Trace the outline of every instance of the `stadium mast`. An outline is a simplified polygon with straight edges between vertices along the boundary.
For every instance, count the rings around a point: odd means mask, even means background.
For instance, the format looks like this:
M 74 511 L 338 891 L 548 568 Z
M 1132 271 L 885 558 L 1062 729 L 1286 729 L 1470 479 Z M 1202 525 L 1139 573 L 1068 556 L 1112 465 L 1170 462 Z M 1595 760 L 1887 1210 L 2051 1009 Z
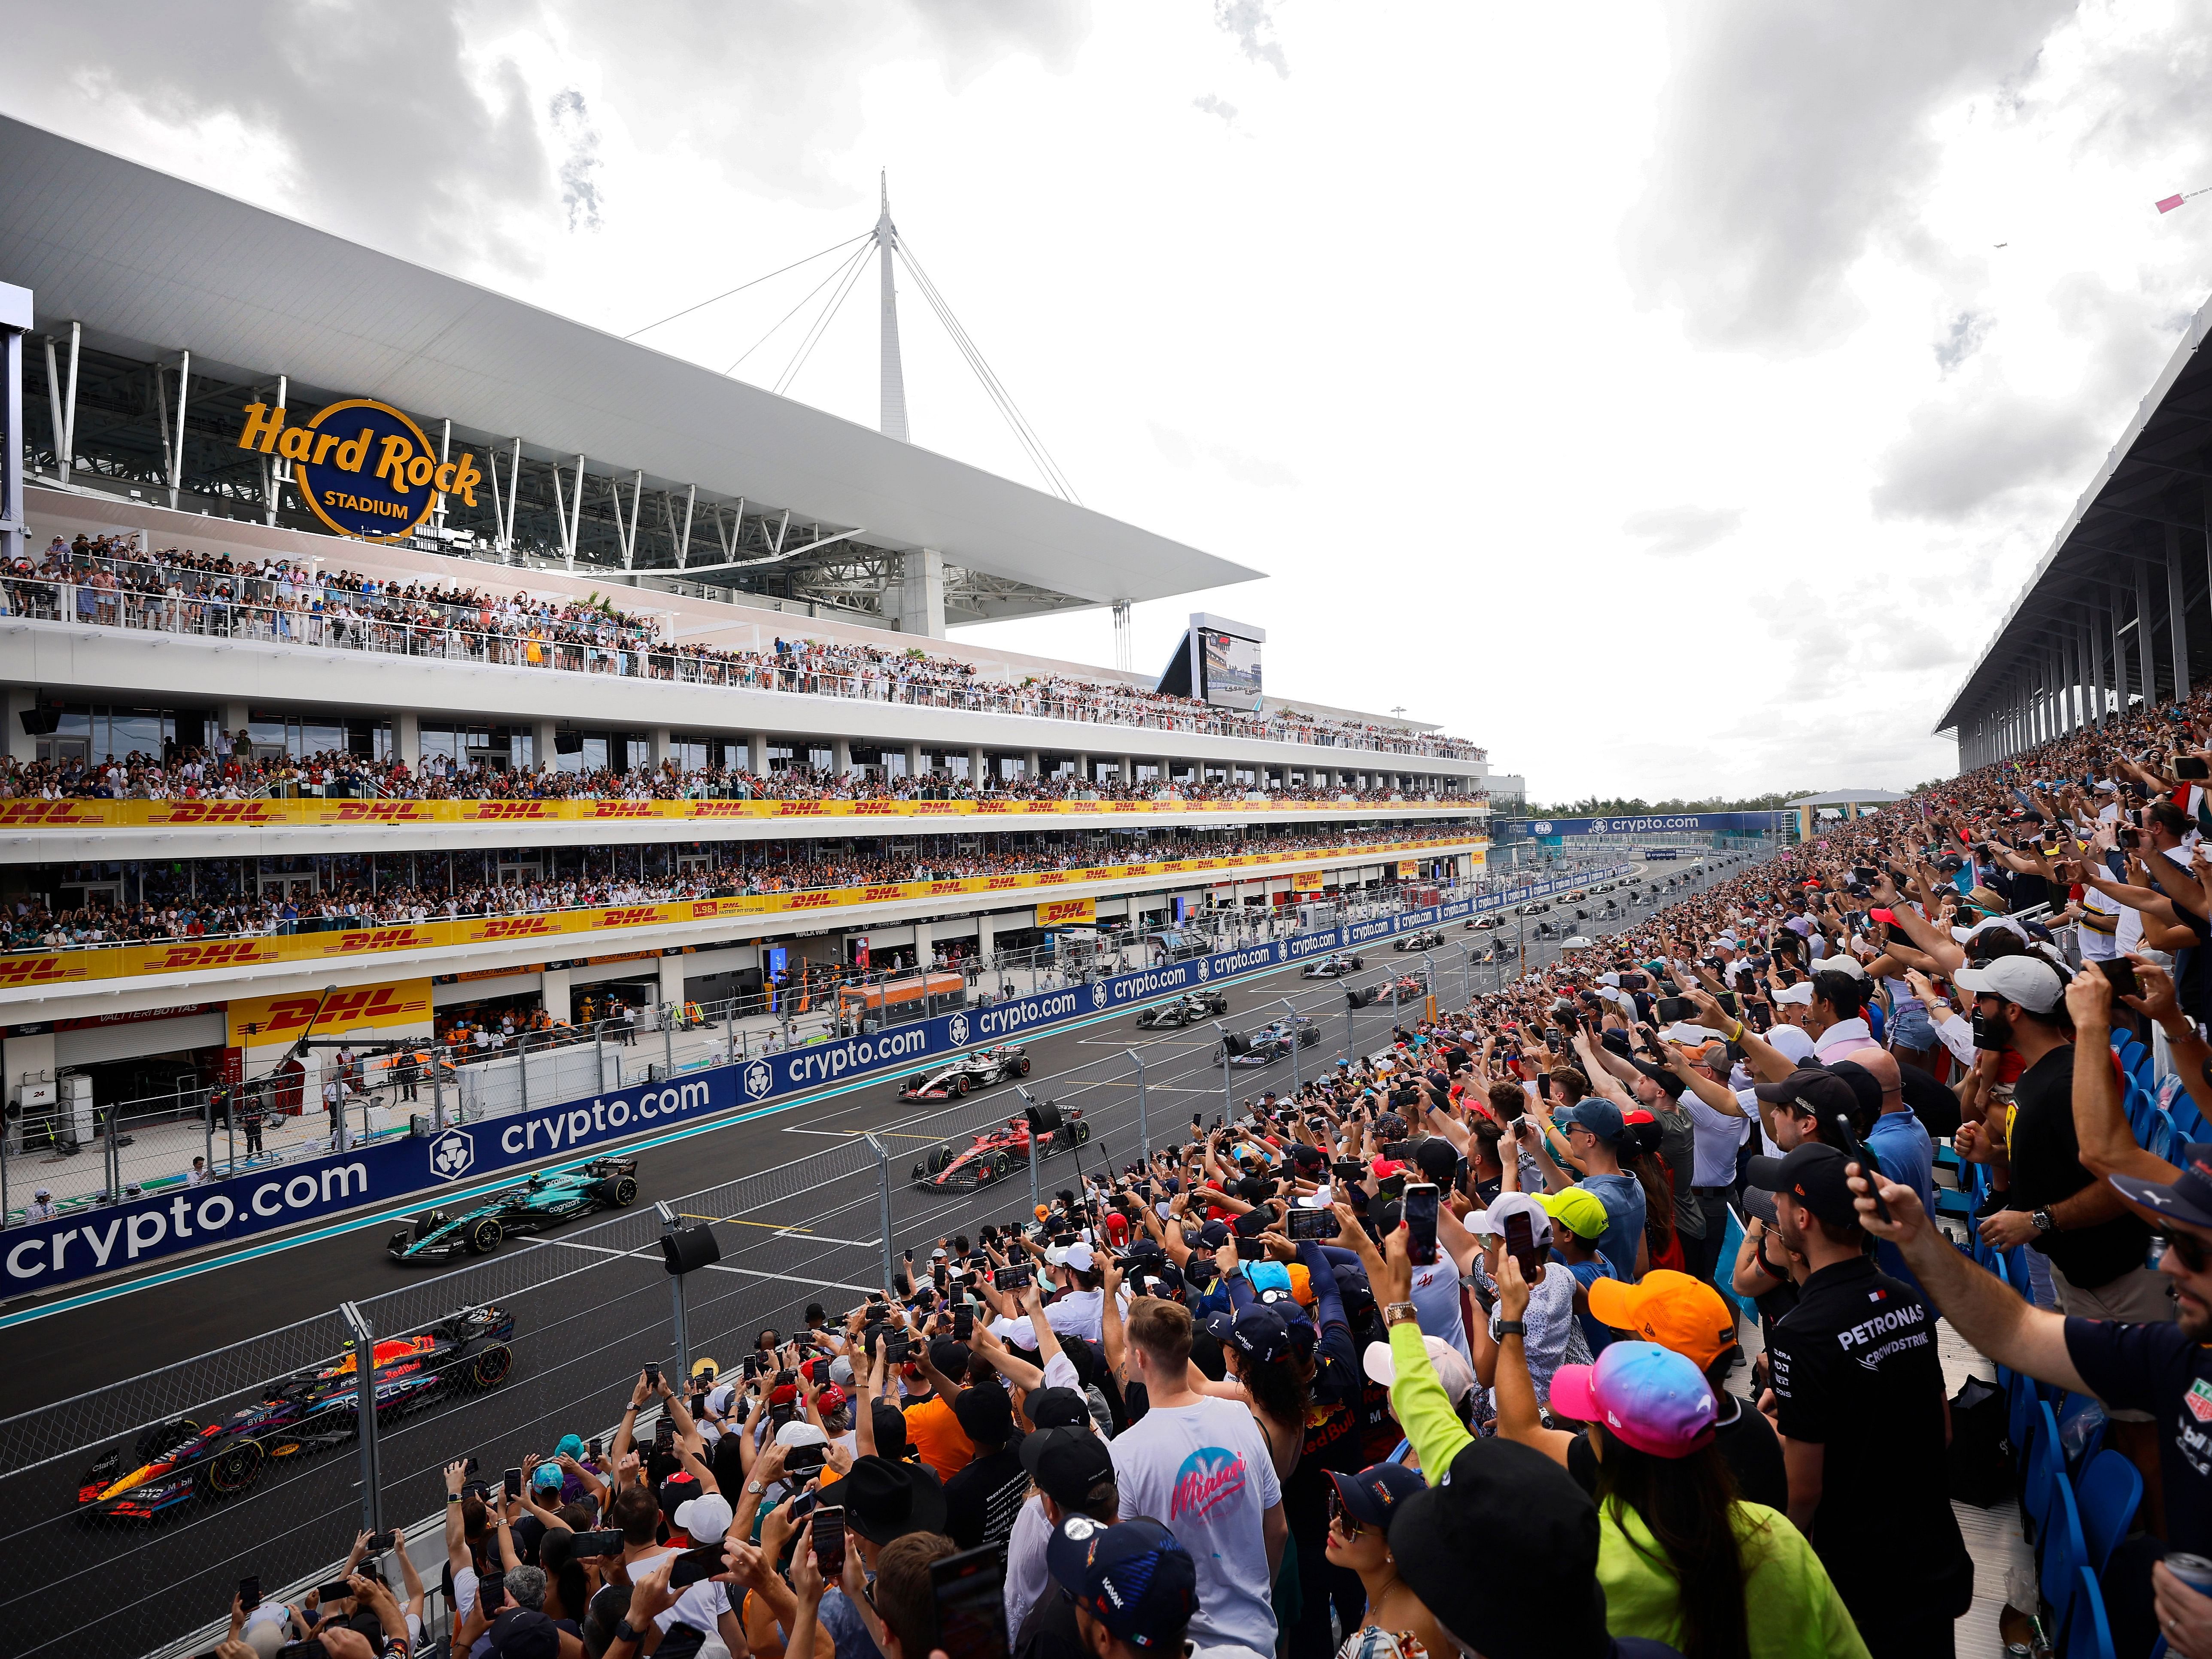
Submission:
M 887 175 L 879 175 L 882 206 L 872 235 L 879 256 L 880 292 L 880 383 L 879 432 L 902 441 L 910 441 L 902 376 L 893 265 L 898 237 L 888 208 Z

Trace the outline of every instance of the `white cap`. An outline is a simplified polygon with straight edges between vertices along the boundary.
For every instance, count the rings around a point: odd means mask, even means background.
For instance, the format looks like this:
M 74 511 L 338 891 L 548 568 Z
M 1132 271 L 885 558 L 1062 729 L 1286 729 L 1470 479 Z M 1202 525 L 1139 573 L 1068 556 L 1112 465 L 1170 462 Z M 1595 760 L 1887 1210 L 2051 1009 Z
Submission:
M 823 1431 L 810 1420 L 802 1418 L 791 1420 L 781 1425 L 775 1434 L 775 1443 L 787 1447 L 810 1446 L 825 1443 L 826 1437 Z
M 1814 1055 L 1815 1049 L 1814 1039 L 1801 1027 L 1786 1024 L 1778 1024 L 1765 1036 L 1770 1045 L 1801 1066 Z
M 1954 940 L 1961 944 L 1968 942 L 1983 932 L 1994 928 L 2009 931 L 2026 941 L 2029 937 L 2024 926 L 2008 916 L 1987 917 L 1969 928 L 1953 927 L 1950 931 Z
M 1804 980 L 1773 993 L 1773 1000 L 1778 1005 L 1794 1006 L 1809 1006 L 1813 998 L 1813 988 L 1810 980 Z
M 1996 958 L 1981 969 L 1962 969 L 1952 976 L 1955 987 L 1976 994 L 1990 994 L 2034 1012 L 2045 1013 L 2055 1008 L 2064 994 L 2064 981 L 2058 970 L 2041 957 L 2025 955 L 2011 955 Z
M 1048 1262 L 1054 1266 L 1065 1266 L 1077 1272 L 1089 1272 L 1093 1269 L 1094 1258 L 1089 1244 L 1079 1240 L 1062 1249 L 1048 1249 L 1046 1253 Z
M 1825 972 L 1839 973 L 1861 981 L 1867 981 L 1868 975 L 1864 969 L 1856 960 L 1847 953 L 1840 952 L 1820 959 L 1814 967 L 1815 974 Z
M 718 1492 L 706 1493 L 678 1504 L 673 1518 L 677 1528 L 685 1533 L 696 1547 L 720 1541 L 734 1517 L 730 1504 Z
M 1438 1336 L 1424 1334 L 1423 1341 L 1438 1379 L 1455 1405 L 1464 1402 L 1477 1383 L 1468 1360 L 1455 1348 Z M 1394 1385 L 1395 1377 L 1395 1361 L 1389 1344 L 1377 1342 L 1368 1345 L 1362 1355 L 1362 1367 L 1368 1378 L 1386 1388 Z
M 1491 1237 L 1503 1237 L 1506 1218 L 1515 1214 L 1527 1214 L 1530 1218 L 1536 1242 L 1547 1242 L 1551 1233 L 1550 1215 L 1530 1194 L 1516 1191 L 1500 1193 L 1486 1209 L 1471 1215 L 1468 1224 L 1469 1231 Z

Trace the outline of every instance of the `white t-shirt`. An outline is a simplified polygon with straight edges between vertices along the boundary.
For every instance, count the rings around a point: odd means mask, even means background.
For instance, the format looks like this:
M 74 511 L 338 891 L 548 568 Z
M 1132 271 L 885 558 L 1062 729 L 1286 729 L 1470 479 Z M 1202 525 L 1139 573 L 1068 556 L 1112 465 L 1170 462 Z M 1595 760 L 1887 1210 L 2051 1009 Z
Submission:
M 1277 1633 L 1262 1515 L 1280 1504 L 1281 1492 L 1267 1446 L 1249 1409 L 1231 1401 L 1205 1396 L 1189 1406 L 1154 1408 L 1109 1444 L 1123 1517 L 1152 1516 L 1168 1527 L 1195 1560 L 1198 1608 L 1188 1626 L 1189 1638 L 1202 1644 L 1234 1644 L 1268 1654 L 1275 1649 Z
M 1003 1592 L 1009 1632 L 1018 1632 L 1022 1621 L 1050 1583 L 1045 1555 L 1052 1533 L 1041 1495 L 1032 1492 L 1018 1514 L 1008 1538 L 1004 1567 Z
M 2100 933 L 2083 925 L 2076 930 L 2081 954 L 2085 960 L 2109 960 L 2119 953 L 2117 933 Z M 2095 913 L 2100 916 L 2123 918 L 2136 914 L 2094 888 L 2085 888 L 2081 903 L 2084 911 Z M 2138 936 L 2141 924 L 2137 921 Z

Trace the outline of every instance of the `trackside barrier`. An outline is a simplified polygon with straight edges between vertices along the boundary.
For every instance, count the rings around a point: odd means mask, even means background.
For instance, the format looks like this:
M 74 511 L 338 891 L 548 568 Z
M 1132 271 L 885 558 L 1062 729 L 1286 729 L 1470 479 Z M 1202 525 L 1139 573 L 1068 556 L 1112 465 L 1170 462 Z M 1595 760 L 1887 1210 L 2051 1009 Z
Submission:
M 659 1242 L 664 1224 L 657 1205 L 643 1205 L 537 1242 L 520 1241 L 439 1277 L 404 1278 L 350 1306 L 354 1325 L 386 1341 L 432 1329 L 463 1307 L 492 1305 L 514 1319 L 498 1381 L 379 1412 L 373 1466 L 349 1431 L 289 1456 L 270 1452 L 255 1480 L 229 1498 L 197 1492 L 156 1524 L 88 1523 L 76 1513 L 83 1472 L 106 1451 L 132 1452 L 180 1419 L 209 1425 L 264 1398 L 269 1384 L 293 1371 L 337 1364 L 348 1355 L 348 1320 L 337 1310 L 227 1348 L 0 1421 L 0 1508 L 16 1571 L 0 1589 L 0 1618 L 12 1659 L 55 1659 L 64 1653 L 198 1654 L 212 1646 L 237 1577 L 256 1572 L 271 1593 L 319 1581 L 342 1562 L 365 1513 L 413 1532 L 443 1511 L 442 1467 L 473 1454 L 487 1482 L 568 1433 L 606 1435 L 643 1363 L 676 1369 L 678 1340 Z M 819 1300 L 836 1315 L 881 1290 L 885 1272 L 913 1248 L 923 1272 L 936 1239 L 1026 1211 L 1024 1182 L 940 1192 L 913 1176 L 935 1141 L 961 1147 L 1017 1110 L 1010 1089 L 899 1124 L 900 1135 L 824 1141 L 801 1158 L 663 1202 L 681 1224 L 712 1226 L 722 1258 L 689 1276 L 684 1340 L 691 1356 L 731 1368 L 764 1327 L 787 1332 L 803 1304 Z M 1073 1188 L 1077 1176 L 1139 1161 L 1144 1146 L 1182 1139 L 1182 1125 L 1144 1122 L 1145 1064 L 1127 1052 L 1025 1083 L 1036 1096 L 1080 1113 L 1087 1138 L 1040 1162 L 1041 1187 Z M 1303 1054 L 1312 1070 L 1377 1044 L 1419 1006 L 1378 1001 L 1338 1025 L 1343 988 L 1333 980 L 1299 987 L 1287 1000 L 1322 1034 Z M 1164 988 L 1222 983 L 1291 958 L 1231 951 L 1178 965 L 1191 976 Z M 1212 1075 L 1211 1045 L 1200 1042 L 1177 1058 L 1153 1050 L 1149 1082 L 1156 1091 Z M 1224 1025 L 1243 1033 L 1282 1016 L 1281 998 L 1233 999 Z M 675 1119 L 744 1106 L 739 1066 L 714 1073 L 725 1090 L 693 1112 L 676 1100 Z M 1288 1085 L 1291 1065 L 1235 1068 L 1237 1094 Z M 793 1080 L 797 1054 L 776 1054 L 766 1103 L 814 1082 Z M 523 1121 L 561 1125 L 562 1152 L 586 1108 L 564 1102 Z M 1396 919 L 1409 930 L 1464 916 L 1473 907 L 1461 901 Z M 1496 900 L 1515 902 L 1607 876 L 1583 871 Z M 475 1127 L 490 1157 L 517 1120 Z M 636 1108 L 633 1090 L 590 1103 L 603 1121 L 618 1098 Z M 465 1173 L 436 1178 L 441 1193 L 470 1190 Z M 435 1589 L 434 1542 L 416 1553 Z M 118 1352 L 128 1353 L 127 1320 L 118 1322 Z
M 1251 975 L 1471 915 L 1478 901 L 1461 899 L 1073 985 L 838 1041 L 811 1044 L 638 1086 L 596 1092 L 427 1135 L 411 1135 L 10 1230 L 0 1237 L 0 1296 L 39 1291 L 369 1206 L 418 1200 L 460 1203 L 486 1179 L 503 1171 L 718 1118 L 734 1121 L 776 1110 L 811 1091 L 903 1070 L 972 1048 L 1016 1040 L 1159 998 Z M 1609 877 L 1608 870 L 1585 871 L 1485 898 L 1484 909 L 1498 908 Z

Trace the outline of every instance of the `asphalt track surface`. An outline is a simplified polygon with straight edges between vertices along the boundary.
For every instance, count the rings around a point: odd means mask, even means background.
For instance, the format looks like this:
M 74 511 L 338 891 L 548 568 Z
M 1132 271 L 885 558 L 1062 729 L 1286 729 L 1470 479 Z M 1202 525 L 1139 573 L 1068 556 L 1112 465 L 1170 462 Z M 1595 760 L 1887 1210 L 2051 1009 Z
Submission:
M 9 1653 L 146 1652 L 220 1614 L 237 1577 L 258 1571 L 269 1593 L 342 1557 L 362 1512 L 356 1446 L 270 1463 L 252 1492 L 222 1504 L 196 1499 L 150 1525 L 88 1525 L 73 1516 L 76 1486 L 91 1452 L 173 1413 L 211 1420 L 246 1399 L 257 1383 L 337 1351 L 343 1331 L 331 1311 L 343 1298 L 364 1300 L 376 1329 L 388 1334 L 471 1303 L 494 1299 L 516 1314 L 513 1374 L 494 1391 L 442 1400 L 380 1425 L 382 1524 L 403 1526 L 438 1511 L 440 1467 L 453 1455 L 477 1454 L 486 1480 L 571 1431 L 589 1436 L 614 1424 L 641 1362 L 673 1363 L 669 1280 L 660 1265 L 654 1199 L 714 1225 L 722 1260 L 686 1285 L 690 1354 L 733 1363 L 763 1323 L 788 1330 L 811 1300 L 840 1314 L 881 1284 L 883 1254 L 874 1159 L 854 1142 L 872 1130 L 890 1152 L 892 1239 L 925 1255 L 938 1237 L 1025 1216 L 1030 1187 L 1021 1169 L 999 1187 L 949 1194 L 913 1187 L 908 1170 L 933 1147 L 1021 1110 L 1012 1086 L 999 1085 L 947 1109 L 917 1110 L 889 1078 L 863 1082 L 771 1115 L 638 1148 L 638 1207 L 505 1245 L 494 1256 L 442 1268 L 404 1270 L 384 1255 L 392 1223 L 361 1225 L 15 1327 L 0 1376 L 0 1418 L 64 1401 L 51 1431 L 9 1451 L 0 1487 L 0 1536 L 21 1569 L 0 1601 Z M 1134 1074 L 1124 1050 L 1142 1057 L 1152 1141 L 1167 1145 L 1267 1087 L 1289 1088 L 1291 1063 L 1237 1070 L 1226 1097 L 1212 1028 L 1139 1032 L 1133 1010 L 1030 1042 L 1031 1093 L 1083 1109 L 1094 1134 L 1078 1152 L 1085 1173 L 1137 1158 Z M 1285 995 L 1319 1024 L 1321 1042 L 1299 1051 L 1297 1074 L 1310 1078 L 1346 1050 L 1373 1052 L 1419 1009 L 1381 1001 L 1346 1019 L 1345 987 L 1387 982 L 1421 963 L 1385 943 L 1346 981 L 1306 981 L 1297 966 L 1230 985 L 1229 1030 L 1249 1030 L 1282 1013 Z M 1491 937 L 1455 926 L 1430 957 L 1445 1006 L 1458 1002 L 1464 947 Z M 1076 1160 L 1064 1154 L 1041 1164 L 1040 1193 L 1075 1186 Z M 1649 872 L 1689 878 L 1662 901 L 1682 897 L 1717 872 L 1711 862 Z M 1582 926 L 1595 938 L 1647 918 L 1642 904 Z M 116 1383 L 223 1348 L 219 1357 L 119 1390 Z M 1547 966 L 1562 941 L 1528 939 L 1527 967 Z M 1472 991 L 1491 989 L 1491 968 L 1468 969 Z

